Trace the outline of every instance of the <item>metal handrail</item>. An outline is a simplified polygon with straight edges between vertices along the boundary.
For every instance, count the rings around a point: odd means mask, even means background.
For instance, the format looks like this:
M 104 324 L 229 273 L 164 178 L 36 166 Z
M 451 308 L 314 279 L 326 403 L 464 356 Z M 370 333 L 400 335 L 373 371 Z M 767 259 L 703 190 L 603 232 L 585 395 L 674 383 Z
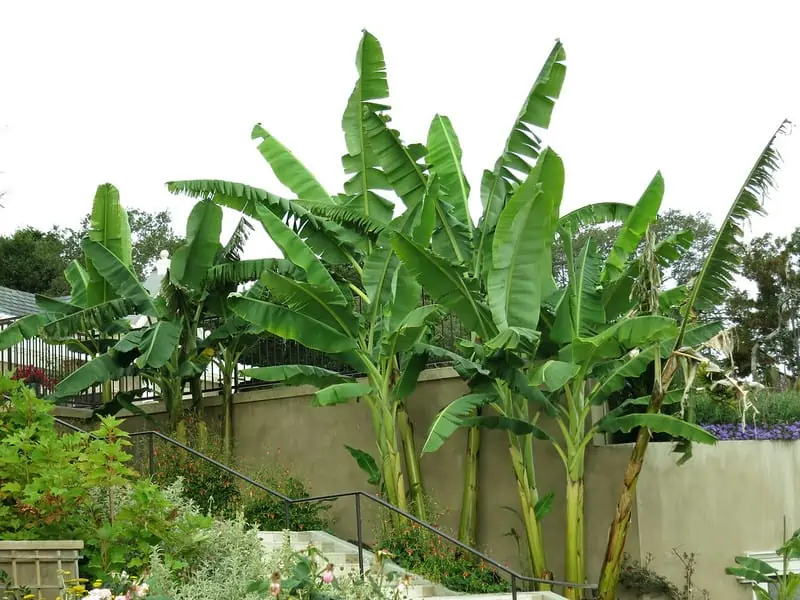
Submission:
M 149 467 L 151 476 L 154 471 L 154 438 L 158 438 L 179 448 L 237 478 L 281 500 L 284 504 L 286 529 L 290 528 L 291 505 L 334 500 L 349 497 L 354 498 L 356 516 L 359 568 L 360 576 L 364 575 L 364 564 L 361 507 L 361 498 L 367 499 L 405 518 L 437 536 L 465 551 L 501 572 L 505 573 L 510 579 L 512 600 L 517 600 L 517 582 L 522 582 L 576 589 L 596 589 L 596 584 L 578 583 L 549 579 L 538 578 L 521 574 L 495 560 L 481 552 L 420 519 L 404 510 L 369 492 L 358 490 L 294 499 L 274 490 L 194 449 L 158 431 L 150 430 L 129 433 L 129 437 L 149 436 Z M 59 418 L 54 418 L 55 422 L 74 431 L 86 434 L 97 440 L 97 436 Z

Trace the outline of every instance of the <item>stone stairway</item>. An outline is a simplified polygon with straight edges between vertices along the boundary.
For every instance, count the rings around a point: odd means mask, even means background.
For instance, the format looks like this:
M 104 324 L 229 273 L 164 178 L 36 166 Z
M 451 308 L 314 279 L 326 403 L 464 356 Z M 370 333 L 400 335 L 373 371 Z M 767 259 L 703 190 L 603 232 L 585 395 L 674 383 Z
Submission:
M 288 534 L 292 550 L 296 552 L 306 551 L 311 545 L 324 556 L 326 560 L 334 565 L 334 572 L 337 577 L 351 575 L 356 576 L 359 572 L 358 546 L 321 531 L 308 531 L 306 532 L 260 532 L 259 536 L 267 553 L 277 552 L 284 545 Z M 394 592 L 398 583 L 404 578 L 407 583 L 407 587 L 402 597 L 412 600 L 422 599 L 431 600 L 454 600 L 454 595 L 460 600 L 511 600 L 511 594 L 486 594 L 462 595 L 408 572 L 389 560 L 383 560 L 383 572 L 387 575 L 392 572 L 391 583 L 386 587 L 386 592 Z M 550 592 L 519 592 L 517 596 L 518 600 L 563 600 L 563 596 Z M 365 572 L 373 570 L 377 563 L 376 554 L 365 549 L 363 553 L 364 567 Z

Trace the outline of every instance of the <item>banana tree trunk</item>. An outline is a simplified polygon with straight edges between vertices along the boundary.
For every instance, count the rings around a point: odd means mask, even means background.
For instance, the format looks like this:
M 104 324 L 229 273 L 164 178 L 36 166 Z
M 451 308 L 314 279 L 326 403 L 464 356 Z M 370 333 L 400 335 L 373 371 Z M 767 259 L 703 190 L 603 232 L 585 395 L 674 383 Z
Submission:
M 399 405 L 397 412 L 398 427 L 405 457 L 406 471 L 411 499 L 413 504 L 414 515 L 423 520 L 427 520 L 427 513 L 426 498 L 422 479 L 419 456 L 416 450 L 412 423 L 404 405 Z
M 480 428 L 473 427 L 468 430 L 467 448 L 465 458 L 466 462 L 465 466 L 464 481 L 459 529 L 459 540 L 473 547 L 477 544 L 477 513 L 478 491 L 478 464 L 480 448 Z
M 534 480 L 529 480 L 528 471 L 525 467 L 523 456 L 518 446 L 517 439 L 513 434 L 509 433 L 509 451 L 517 485 L 526 537 L 530 562 L 534 576 L 540 578 L 546 578 L 549 574 L 546 563 L 541 526 L 536 517 L 535 508 L 538 498 L 538 494 Z M 539 589 L 543 591 L 549 590 L 550 586 L 540 584 Z
M 564 579 L 569 582 L 584 583 L 584 552 L 583 501 L 584 481 L 582 474 L 576 477 L 568 476 L 566 491 L 566 526 L 565 549 L 565 564 Z M 569 600 L 579 600 L 581 596 L 581 589 L 567 588 L 564 593 Z
M 226 460 L 229 464 L 233 456 L 234 433 L 233 430 L 233 402 L 232 375 L 226 362 L 222 371 L 223 379 L 223 449 Z
M 380 468 L 388 501 L 403 510 L 407 510 L 408 506 L 406 492 L 405 480 L 402 468 L 402 458 L 398 447 L 396 426 L 393 413 L 382 403 L 380 398 L 374 399 L 378 404 L 377 415 L 374 419 L 376 438 L 380 453 Z
M 624 548 L 630 523 L 636 487 L 643 464 L 650 437 L 650 431 L 646 428 L 640 428 L 625 474 L 622 489 L 610 531 L 598 588 L 598 600 L 616 600 L 616 591 L 622 564 Z M 648 408 L 648 413 L 657 413 L 661 408 L 667 390 L 677 367 L 677 360 L 670 356 L 660 377 L 660 384 L 652 394 Z
M 160 389 L 162 398 L 168 415 L 170 430 L 174 431 L 181 419 L 183 412 L 183 385 L 180 378 L 172 378 L 161 381 Z

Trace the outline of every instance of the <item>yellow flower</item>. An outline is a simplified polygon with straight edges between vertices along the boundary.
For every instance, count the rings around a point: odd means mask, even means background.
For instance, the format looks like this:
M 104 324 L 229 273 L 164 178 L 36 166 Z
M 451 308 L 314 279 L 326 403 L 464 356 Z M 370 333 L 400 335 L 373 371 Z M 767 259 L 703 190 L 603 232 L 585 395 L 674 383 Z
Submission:
M 102 587 L 103 582 L 101 580 L 97 580 L 93 582 L 93 588 L 97 589 L 98 588 Z
M 23 600 L 33 600 L 35 597 L 35 595 L 33 594 L 28 594 L 23 596 Z

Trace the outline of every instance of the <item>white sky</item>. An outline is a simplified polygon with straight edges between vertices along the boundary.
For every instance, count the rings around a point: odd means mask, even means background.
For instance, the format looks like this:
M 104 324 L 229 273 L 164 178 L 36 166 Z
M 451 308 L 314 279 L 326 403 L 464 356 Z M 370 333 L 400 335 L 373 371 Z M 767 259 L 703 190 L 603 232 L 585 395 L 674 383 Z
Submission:
M 709 211 L 719 223 L 758 153 L 784 116 L 800 121 L 800 12 L 789 2 L 510 2 L 421 1 L 164 2 L 27 2 L 0 3 L 0 188 L 7 190 L 0 213 L 0 234 L 29 224 L 46 230 L 55 224 L 74 226 L 89 209 L 96 185 L 108 181 L 119 187 L 124 205 L 152 210 L 169 207 L 181 233 L 193 201 L 166 193 L 163 182 L 174 179 L 215 178 L 239 181 L 285 194 L 250 141 L 251 126 L 260 121 L 307 165 L 333 194 L 344 182 L 339 160 L 344 151 L 340 117 L 356 77 L 354 57 L 362 27 L 381 39 L 388 65 L 393 121 L 407 141 L 424 141 L 431 118 L 437 112 L 450 116 L 460 137 L 477 214 L 480 172 L 494 163 L 531 84 L 556 37 L 563 41 L 568 55 L 568 76 L 546 140 L 563 157 L 567 172 L 564 208 L 605 200 L 634 202 L 658 168 L 666 178 L 665 207 Z M 800 223 L 800 130 L 782 142 L 785 165 L 769 206 L 770 216 L 753 224 L 755 233 L 787 233 Z M 261 230 L 248 247 L 249 257 L 274 253 Z M 237 216 L 226 216 L 226 230 L 231 230 Z

